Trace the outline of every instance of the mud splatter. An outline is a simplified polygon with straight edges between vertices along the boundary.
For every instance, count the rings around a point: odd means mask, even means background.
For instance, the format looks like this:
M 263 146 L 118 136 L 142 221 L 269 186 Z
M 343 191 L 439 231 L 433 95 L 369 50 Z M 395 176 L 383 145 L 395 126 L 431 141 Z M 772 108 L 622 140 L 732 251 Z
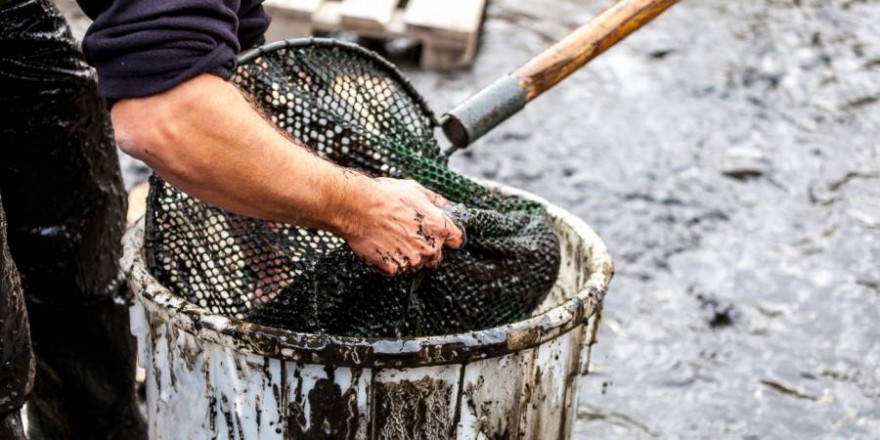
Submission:
M 404 440 L 429 440 L 450 438 L 453 426 L 453 421 L 448 411 L 452 394 L 452 389 L 449 383 L 426 377 L 417 381 L 404 381 L 389 383 L 375 383 L 376 408 L 374 425 L 376 438 L 390 438 Z

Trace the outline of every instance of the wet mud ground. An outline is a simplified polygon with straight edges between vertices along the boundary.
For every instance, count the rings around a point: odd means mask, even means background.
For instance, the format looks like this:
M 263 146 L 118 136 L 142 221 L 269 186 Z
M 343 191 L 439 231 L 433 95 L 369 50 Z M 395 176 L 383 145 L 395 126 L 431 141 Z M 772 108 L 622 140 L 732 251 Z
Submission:
M 880 0 L 685 0 L 660 19 L 576 75 L 453 161 L 454 168 L 470 175 L 493 179 L 527 189 L 578 214 L 600 233 L 617 259 L 617 274 L 608 297 L 599 346 L 594 347 L 591 375 L 583 379 L 574 439 L 605 438 L 880 439 L 880 127 Z M 405 69 L 439 113 L 592 17 L 608 0 L 491 0 L 479 56 L 474 69 L 444 74 Z M 127 183 L 143 178 L 143 170 L 126 160 Z

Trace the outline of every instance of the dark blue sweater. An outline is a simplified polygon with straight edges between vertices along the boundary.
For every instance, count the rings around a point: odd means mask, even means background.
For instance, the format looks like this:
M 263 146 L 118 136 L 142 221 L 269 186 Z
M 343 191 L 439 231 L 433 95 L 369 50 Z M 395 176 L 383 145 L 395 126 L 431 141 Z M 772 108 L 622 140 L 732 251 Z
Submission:
M 211 73 L 226 79 L 230 77 L 236 53 L 262 43 L 269 19 L 262 6 L 262 0 L 77 0 L 82 9 L 94 22 L 88 30 L 82 44 L 87 60 L 96 67 L 99 79 L 99 92 L 109 100 L 148 96 L 162 92 L 202 73 Z

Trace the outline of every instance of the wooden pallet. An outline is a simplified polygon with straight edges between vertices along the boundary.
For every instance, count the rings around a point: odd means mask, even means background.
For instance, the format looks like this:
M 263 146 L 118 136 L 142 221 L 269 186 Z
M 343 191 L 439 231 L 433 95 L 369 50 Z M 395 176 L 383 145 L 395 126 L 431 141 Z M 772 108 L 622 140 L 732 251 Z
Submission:
M 403 8 L 399 7 L 402 0 L 267 0 L 264 4 L 274 19 L 267 35 L 268 41 L 313 35 L 317 33 L 348 31 L 365 37 L 381 39 L 405 38 L 422 42 L 421 66 L 425 68 L 450 69 L 472 65 L 475 56 L 479 37 L 479 30 L 487 0 L 408 0 Z

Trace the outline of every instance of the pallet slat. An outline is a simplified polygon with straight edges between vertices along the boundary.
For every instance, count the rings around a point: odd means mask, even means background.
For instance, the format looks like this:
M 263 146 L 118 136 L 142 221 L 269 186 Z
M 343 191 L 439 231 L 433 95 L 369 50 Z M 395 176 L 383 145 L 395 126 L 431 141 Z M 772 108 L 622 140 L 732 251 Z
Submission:
M 323 31 L 338 31 L 341 27 L 341 3 L 337 1 L 325 1 L 313 15 L 312 19 L 312 23 L 316 30 Z
M 404 8 L 399 7 L 402 0 L 268 0 L 264 3 L 274 19 L 266 38 L 271 41 L 285 38 L 302 37 L 324 32 L 351 31 L 365 37 L 382 39 L 405 38 L 421 42 L 423 46 L 421 64 L 423 68 L 449 69 L 472 65 L 478 43 L 480 25 L 487 0 L 409 0 Z
M 263 4 L 274 12 L 288 16 L 310 20 L 312 16 L 321 6 L 324 0 L 266 0 Z
M 384 29 L 392 20 L 397 9 L 398 0 L 343 0 L 341 3 L 341 11 L 342 23 L 357 32 L 358 28 L 377 29 Z
M 447 0 L 440 2 L 433 0 L 410 0 L 407 6 L 404 20 L 408 34 L 414 36 L 423 42 L 421 66 L 426 68 L 445 69 L 471 65 L 475 56 L 479 38 L 479 32 L 486 0 Z
M 442 1 L 432 0 L 410 0 L 407 5 L 404 20 L 408 28 L 418 31 L 431 32 L 445 39 L 457 40 L 466 42 L 475 37 L 478 32 L 487 0 L 446 0 Z
M 317 12 L 328 2 L 324 0 L 266 0 L 263 4 L 272 17 L 272 22 L 266 34 L 267 41 L 274 41 L 289 38 L 306 37 L 313 33 L 312 21 Z

